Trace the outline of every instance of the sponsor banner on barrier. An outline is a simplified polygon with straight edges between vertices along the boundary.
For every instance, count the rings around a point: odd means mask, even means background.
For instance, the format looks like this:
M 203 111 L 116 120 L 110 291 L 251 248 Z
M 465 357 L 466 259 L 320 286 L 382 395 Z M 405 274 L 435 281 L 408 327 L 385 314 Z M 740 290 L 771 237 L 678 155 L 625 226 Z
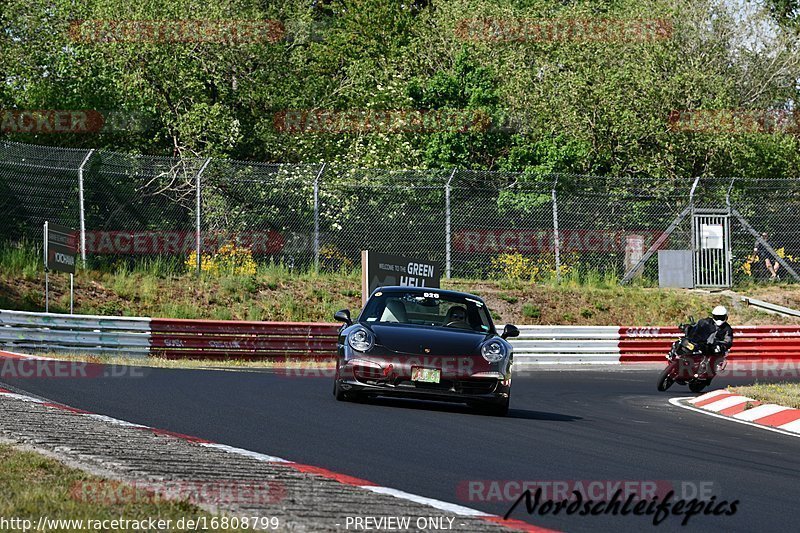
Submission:
M 680 329 L 674 326 L 655 326 L 633 327 L 623 326 L 620 330 L 621 339 L 651 338 L 658 339 L 673 339 L 681 335 Z M 735 337 L 739 336 L 776 338 L 787 337 L 800 337 L 800 328 L 789 326 L 742 326 L 733 328 Z
M 184 255 L 196 251 L 196 233 L 192 231 L 148 231 L 115 230 L 111 231 L 86 231 L 86 254 L 168 254 Z M 215 252 L 228 243 L 234 243 L 237 247 L 246 248 L 257 254 L 276 254 L 283 250 L 285 243 L 284 236 L 276 231 L 230 233 L 229 232 L 201 232 L 201 252 Z
M 551 253 L 555 250 L 553 229 L 462 229 L 455 232 L 453 238 L 453 247 L 456 252 L 483 254 L 508 252 L 531 253 Z M 584 229 L 565 229 L 558 232 L 560 252 L 585 252 L 622 253 L 629 249 L 631 237 L 638 237 L 639 246 L 646 250 L 665 234 L 660 230 L 606 230 Z M 668 239 L 662 243 L 661 248 L 668 247 Z

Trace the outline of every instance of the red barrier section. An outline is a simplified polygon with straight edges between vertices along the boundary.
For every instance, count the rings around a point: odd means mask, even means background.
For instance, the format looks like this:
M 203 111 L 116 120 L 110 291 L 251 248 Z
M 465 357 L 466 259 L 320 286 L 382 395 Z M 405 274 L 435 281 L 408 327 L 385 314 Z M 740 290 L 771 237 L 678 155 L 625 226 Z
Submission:
M 729 360 L 749 360 L 765 358 L 777 360 L 800 359 L 800 326 L 743 326 L 734 329 L 734 343 L 729 356 Z M 681 333 L 677 327 L 621 327 L 620 332 L 620 362 L 662 362 L 673 341 L 680 337 Z
M 151 320 L 151 354 L 171 359 L 182 358 L 211 359 L 271 359 L 294 358 L 308 360 L 325 360 L 335 357 L 338 324 L 198 320 L 184 319 L 155 319 Z

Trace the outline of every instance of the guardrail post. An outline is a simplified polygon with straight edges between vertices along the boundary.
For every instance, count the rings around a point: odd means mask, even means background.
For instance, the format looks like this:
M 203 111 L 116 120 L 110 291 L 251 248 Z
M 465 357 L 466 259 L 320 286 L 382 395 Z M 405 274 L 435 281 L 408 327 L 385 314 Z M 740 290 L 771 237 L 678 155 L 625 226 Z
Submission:
M 559 177 L 560 176 L 556 175 L 551 189 L 552 201 L 553 223 L 554 249 L 555 268 L 556 276 L 556 280 L 559 284 L 561 280 L 560 267 L 561 266 L 560 259 L 560 242 L 558 222 L 557 190 L 557 186 Z
M 313 190 L 314 214 L 314 264 L 315 272 L 319 272 L 320 256 L 320 218 L 319 195 L 319 189 L 320 181 L 325 171 L 326 163 L 323 162 L 315 178 Z
M 79 206 L 79 233 L 80 231 L 79 242 L 82 266 L 86 268 L 86 246 L 85 215 L 84 192 L 84 171 L 85 167 L 95 150 L 96 149 L 90 149 L 78 169 L 78 184 Z
M 446 259 L 446 279 L 451 279 L 451 183 L 456 173 L 456 167 L 452 171 L 450 176 L 445 185 L 445 219 Z
M 212 159 L 208 157 L 196 176 L 196 212 L 195 216 L 196 228 L 196 274 L 199 276 L 201 272 L 201 192 L 201 176 Z

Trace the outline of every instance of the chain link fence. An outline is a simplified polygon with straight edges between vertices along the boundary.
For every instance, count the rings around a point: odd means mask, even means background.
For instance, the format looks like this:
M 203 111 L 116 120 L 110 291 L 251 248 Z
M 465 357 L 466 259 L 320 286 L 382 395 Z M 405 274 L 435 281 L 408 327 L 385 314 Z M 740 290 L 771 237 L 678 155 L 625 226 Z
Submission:
M 276 262 L 297 270 L 358 268 L 361 249 L 421 257 L 441 264 L 447 276 L 468 278 L 507 277 L 542 280 L 572 276 L 601 276 L 626 282 L 638 276 L 658 280 L 658 261 L 652 259 L 658 249 L 697 250 L 692 208 L 724 209 L 729 218 L 732 281 L 780 279 L 793 281 L 800 262 L 800 183 L 786 179 L 711 178 L 691 180 L 454 170 L 392 170 L 364 169 L 325 164 L 270 164 L 217 159 L 185 159 L 133 155 L 103 150 L 91 151 L 0 142 L 0 203 L 7 218 L 0 229 L 0 242 L 41 242 L 43 222 L 47 220 L 80 230 L 81 248 L 90 267 L 166 257 L 182 268 L 196 268 L 199 254 L 213 254 L 228 242 L 250 250 L 256 262 Z

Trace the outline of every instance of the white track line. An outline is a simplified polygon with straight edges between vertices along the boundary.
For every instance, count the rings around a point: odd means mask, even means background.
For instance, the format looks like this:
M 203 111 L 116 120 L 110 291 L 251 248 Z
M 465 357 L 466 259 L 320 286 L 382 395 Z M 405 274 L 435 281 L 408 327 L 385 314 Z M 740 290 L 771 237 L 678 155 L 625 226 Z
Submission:
M 470 508 L 405 492 L 399 490 L 381 486 L 363 485 L 361 488 L 380 494 L 388 495 L 426 505 L 433 507 L 440 510 L 462 516 L 482 517 L 487 516 L 492 516 L 491 514 Z
M 478 519 L 495 517 L 495 515 L 475 509 L 402 491 L 388 487 L 368 485 L 359 485 L 343 483 L 379 494 L 387 495 L 425 505 L 460 516 L 473 517 Z M 230 453 L 252 458 L 263 462 L 282 463 L 290 466 L 295 463 L 282 458 L 266 455 L 253 451 L 217 443 L 200 442 L 195 444 L 209 448 L 218 449 Z M 93 413 L 73 413 L 78 416 L 85 416 L 116 425 L 155 430 L 154 428 L 133 423 L 107 416 Z M 0 397 L 7 397 L 40 404 L 49 403 L 29 396 L 8 392 L 0 392 Z M 507 524 L 491 521 L 493 523 L 511 530 L 520 530 L 519 524 Z M 536 530 L 549 531 L 541 527 L 527 523 L 523 525 L 529 530 Z
M 673 398 L 669 399 L 669 403 L 675 406 L 693 411 L 721 419 L 751 426 L 757 428 L 774 432 L 789 436 L 800 438 L 800 434 L 787 431 L 773 427 L 759 424 L 723 415 L 682 403 L 680 402 L 683 400 L 690 400 L 695 397 L 683 397 L 681 398 Z
M 249 457 L 262 462 L 287 463 L 291 463 L 291 461 L 278 457 L 259 453 L 253 451 L 217 443 L 208 443 L 205 442 L 197 444 L 204 447 L 218 449 L 233 454 Z

